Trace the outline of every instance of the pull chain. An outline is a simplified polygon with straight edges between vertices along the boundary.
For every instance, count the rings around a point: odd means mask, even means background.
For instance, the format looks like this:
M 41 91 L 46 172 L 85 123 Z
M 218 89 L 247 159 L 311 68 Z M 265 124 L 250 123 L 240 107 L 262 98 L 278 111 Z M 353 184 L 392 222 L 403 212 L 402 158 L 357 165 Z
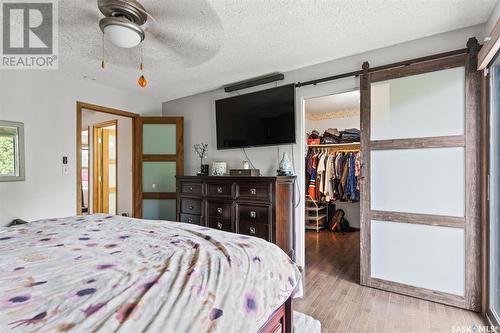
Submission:
M 102 57 L 101 68 L 104 69 L 105 67 L 105 38 L 104 33 L 103 31 L 102 38 Z
M 141 42 L 141 48 L 140 53 L 141 51 L 140 62 L 140 67 L 141 75 L 138 80 L 138 82 L 139 86 L 143 88 L 146 87 L 147 83 L 148 83 L 144 76 L 143 70 L 144 72 L 143 58 L 144 60 L 143 53 L 143 45 Z

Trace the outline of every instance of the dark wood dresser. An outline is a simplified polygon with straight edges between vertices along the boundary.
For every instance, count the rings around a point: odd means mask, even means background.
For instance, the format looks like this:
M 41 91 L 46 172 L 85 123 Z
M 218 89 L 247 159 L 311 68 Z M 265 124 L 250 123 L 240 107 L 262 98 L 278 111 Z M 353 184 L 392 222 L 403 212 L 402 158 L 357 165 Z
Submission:
M 239 176 L 235 177 L 227 176 L 177 176 L 177 221 L 196 224 L 226 231 L 258 237 L 276 244 L 293 259 L 294 207 L 295 177 L 251 177 Z

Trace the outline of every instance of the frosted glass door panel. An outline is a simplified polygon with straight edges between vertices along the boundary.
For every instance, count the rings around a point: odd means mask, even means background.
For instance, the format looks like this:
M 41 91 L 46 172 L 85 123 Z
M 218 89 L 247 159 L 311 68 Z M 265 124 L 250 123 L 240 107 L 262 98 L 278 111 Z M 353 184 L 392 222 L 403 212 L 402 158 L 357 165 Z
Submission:
M 465 109 L 465 74 L 463 66 L 456 68 L 401 78 L 375 83 L 371 87 L 371 140 L 377 140 L 456 135 L 464 135 Z
M 376 210 L 441 215 L 464 217 L 465 186 L 464 181 L 464 162 L 465 152 L 463 147 L 457 148 L 411 149 L 376 151 L 371 151 L 371 209 Z
M 142 171 L 143 177 L 143 192 L 176 192 L 176 162 L 143 162 L 143 167 Z
M 161 220 L 165 220 L 176 221 L 176 200 L 164 199 L 144 199 L 143 202 L 143 219 Z
M 465 287 L 464 282 L 465 277 L 464 258 L 464 229 L 380 221 L 371 221 L 371 273 L 372 277 L 453 294 L 463 296 Z
M 176 154 L 176 124 L 143 124 L 143 154 Z

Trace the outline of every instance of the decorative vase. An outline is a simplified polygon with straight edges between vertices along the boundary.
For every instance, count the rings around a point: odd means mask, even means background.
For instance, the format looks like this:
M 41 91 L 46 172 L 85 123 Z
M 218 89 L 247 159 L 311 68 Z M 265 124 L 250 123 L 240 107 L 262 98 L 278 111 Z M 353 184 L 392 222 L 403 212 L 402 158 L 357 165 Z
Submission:
M 288 157 L 288 155 L 286 151 L 285 153 L 284 151 L 283 156 L 279 164 L 279 168 L 278 173 L 279 176 L 288 176 L 293 175 L 293 170 L 292 165 Z
M 207 164 L 202 164 L 201 167 L 201 172 L 199 172 L 203 175 L 208 175 L 209 173 L 209 165 Z

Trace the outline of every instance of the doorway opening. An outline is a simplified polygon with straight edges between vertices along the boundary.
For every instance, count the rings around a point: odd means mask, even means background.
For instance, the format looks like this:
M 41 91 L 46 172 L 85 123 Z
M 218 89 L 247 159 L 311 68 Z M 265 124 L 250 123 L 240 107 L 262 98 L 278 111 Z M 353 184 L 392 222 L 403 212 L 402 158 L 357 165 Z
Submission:
M 314 270 L 316 274 L 325 274 L 337 276 L 354 283 L 359 283 L 360 243 L 360 180 L 361 176 L 360 149 L 360 90 L 354 90 L 341 93 L 307 99 L 304 101 L 306 139 L 307 143 L 305 174 L 306 203 L 305 208 L 305 264 Z
M 100 213 L 119 215 L 133 216 L 134 212 L 133 198 L 134 170 L 134 121 L 138 114 L 77 102 L 77 149 L 79 153 L 77 157 L 77 215 Z

